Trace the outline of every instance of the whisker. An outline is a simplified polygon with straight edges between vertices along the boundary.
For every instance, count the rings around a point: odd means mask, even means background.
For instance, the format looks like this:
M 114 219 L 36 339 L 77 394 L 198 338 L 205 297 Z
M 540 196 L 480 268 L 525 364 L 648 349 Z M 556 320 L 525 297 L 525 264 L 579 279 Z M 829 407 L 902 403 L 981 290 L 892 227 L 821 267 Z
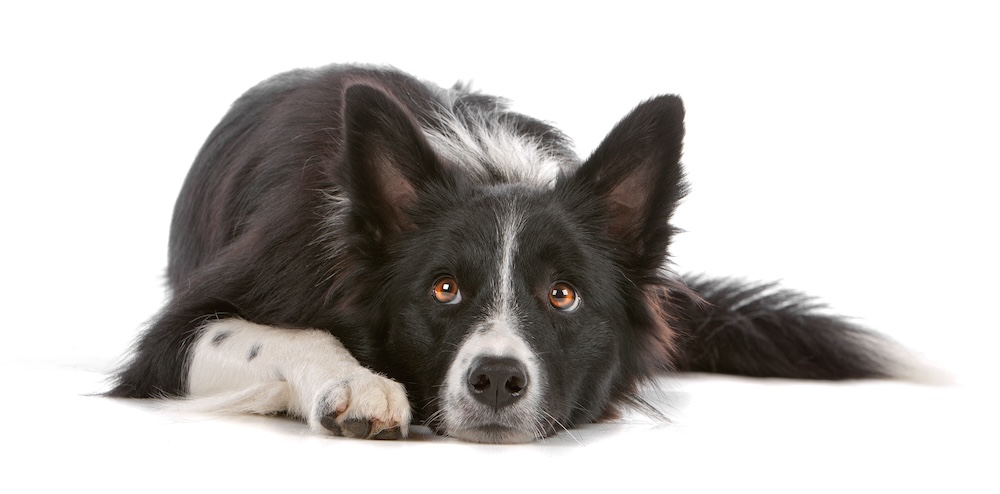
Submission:
M 567 435 L 572 439 L 579 445 L 583 445 L 582 441 L 567 427 L 560 421 L 556 417 L 546 410 L 542 410 L 542 412 L 550 421 L 549 425 L 550 429 L 553 425 L 557 425 Z M 539 436 L 540 438 L 545 436 Z

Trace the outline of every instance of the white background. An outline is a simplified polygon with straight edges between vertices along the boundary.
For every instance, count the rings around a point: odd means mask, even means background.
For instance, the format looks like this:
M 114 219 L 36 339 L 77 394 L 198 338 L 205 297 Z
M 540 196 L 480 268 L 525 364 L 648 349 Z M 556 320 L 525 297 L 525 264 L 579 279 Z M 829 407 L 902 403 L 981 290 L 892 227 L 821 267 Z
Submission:
M 989 2 L 837 2 L 821 8 L 810 2 L 691 2 L 687 4 L 614 2 L 598 4 L 492 3 L 486 9 L 470 2 L 386 4 L 351 2 L 198 5 L 82 2 L 0 6 L 0 232 L 0 307 L 5 319 L 0 361 L 5 382 L 0 425 L 0 490 L 11 492 L 87 486 L 126 492 L 141 490 L 338 490 L 362 488 L 453 491 L 552 488 L 694 491 L 907 491 L 996 492 L 997 386 L 997 190 L 1000 161 L 1000 17 Z M 684 159 L 693 189 L 675 218 L 684 230 L 673 249 L 679 270 L 771 280 L 820 295 L 835 309 L 897 339 L 952 376 L 948 387 L 889 383 L 818 384 L 695 376 L 666 379 L 650 398 L 662 404 L 674 422 L 663 427 L 640 419 L 587 427 L 539 444 L 505 447 L 469 445 L 422 435 L 401 443 L 364 443 L 310 435 L 300 424 L 283 419 L 191 417 L 91 396 L 137 332 L 162 304 L 167 233 L 174 197 L 199 146 L 233 99 L 255 83 L 279 71 L 334 62 L 387 63 L 442 85 L 470 79 L 478 89 L 510 98 L 516 109 L 556 124 L 572 137 L 584 157 L 631 107 L 656 93 L 679 93 L 686 101 L 688 134 Z

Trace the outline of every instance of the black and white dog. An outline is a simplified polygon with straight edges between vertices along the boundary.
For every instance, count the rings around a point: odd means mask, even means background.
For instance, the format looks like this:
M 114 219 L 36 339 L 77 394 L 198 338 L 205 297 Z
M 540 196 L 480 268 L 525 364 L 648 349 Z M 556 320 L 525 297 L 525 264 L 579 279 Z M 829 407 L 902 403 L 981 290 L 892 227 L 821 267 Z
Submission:
M 811 379 L 845 379 L 889 376 L 880 338 L 842 320 L 819 312 L 809 298 L 769 286 L 680 277 L 669 271 L 668 248 L 675 230 L 669 221 L 686 188 L 680 163 L 684 110 L 678 96 L 661 96 L 642 103 L 619 122 L 590 157 L 580 162 L 564 136 L 549 124 L 509 111 L 501 99 L 473 92 L 461 84 L 446 90 L 394 70 L 352 66 L 293 71 L 265 81 L 240 97 L 203 145 L 176 203 L 170 239 L 168 278 L 173 298 L 139 339 L 109 394 L 118 397 L 191 397 L 219 410 L 267 414 L 283 412 L 303 418 L 313 429 L 351 437 L 404 438 L 412 420 L 444 434 L 477 442 L 512 443 L 547 437 L 562 429 L 612 416 L 619 406 L 641 405 L 636 385 L 664 371 L 700 371 Z

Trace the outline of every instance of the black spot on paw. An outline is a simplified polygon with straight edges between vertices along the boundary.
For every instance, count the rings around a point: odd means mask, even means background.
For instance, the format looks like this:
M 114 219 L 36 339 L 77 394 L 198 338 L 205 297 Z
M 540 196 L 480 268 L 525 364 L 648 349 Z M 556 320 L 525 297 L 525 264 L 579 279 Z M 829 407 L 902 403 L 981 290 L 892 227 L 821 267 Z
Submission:
M 391 440 L 400 439 L 402 436 L 401 428 L 397 425 L 396 427 L 385 429 L 377 433 L 373 437 L 373 439 L 382 440 Z
M 261 345 L 259 344 L 255 344 L 250 350 L 247 360 L 248 362 L 251 361 L 257 357 L 261 349 Z
M 346 437 L 365 438 L 369 436 L 371 429 L 371 422 L 363 419 L 350 419 L 343 422 L 341 426 Z
M 324 416 L 320 420 L 320 424 L 325 428 L 329 430 L 335 434 L 339 436 L 344 436 L 343 431 L 340 426 L 336 422 L 336 418 L 333 414 Z
M 232 335 L 232 331 L 218 331 L 211 340 L 211 344 L 214 346 L 218 346 L 223 341 Z

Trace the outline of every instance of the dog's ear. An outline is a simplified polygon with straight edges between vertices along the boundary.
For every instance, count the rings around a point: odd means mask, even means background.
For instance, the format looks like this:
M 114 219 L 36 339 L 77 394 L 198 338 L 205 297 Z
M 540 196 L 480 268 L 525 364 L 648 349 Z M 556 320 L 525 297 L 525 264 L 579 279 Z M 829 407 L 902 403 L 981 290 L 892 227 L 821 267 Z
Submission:
M 570 181 L 573 187 L 583 187 L 600 200 L 611 234 L 620 240 L 642 269 L 656 269 L 662 261 L 674 229 L 668 224 L 676 205 L 686 192 L 680 160 L 684 133 L 684 108 L 680 97 L 665 95 L 643 102 L 617 124 Z
M 364 84 L 356 84 L 346 88 L 344 95 L 344 120 L 347 193 L 357 216 L 377 239 L 414 227 L 407 213 L 417 202 L 420 191 L 430 182 L 441 179 L 443 171 L 434 153 L 427 142 L 415 117 L 394 98 L 379 88 Z

